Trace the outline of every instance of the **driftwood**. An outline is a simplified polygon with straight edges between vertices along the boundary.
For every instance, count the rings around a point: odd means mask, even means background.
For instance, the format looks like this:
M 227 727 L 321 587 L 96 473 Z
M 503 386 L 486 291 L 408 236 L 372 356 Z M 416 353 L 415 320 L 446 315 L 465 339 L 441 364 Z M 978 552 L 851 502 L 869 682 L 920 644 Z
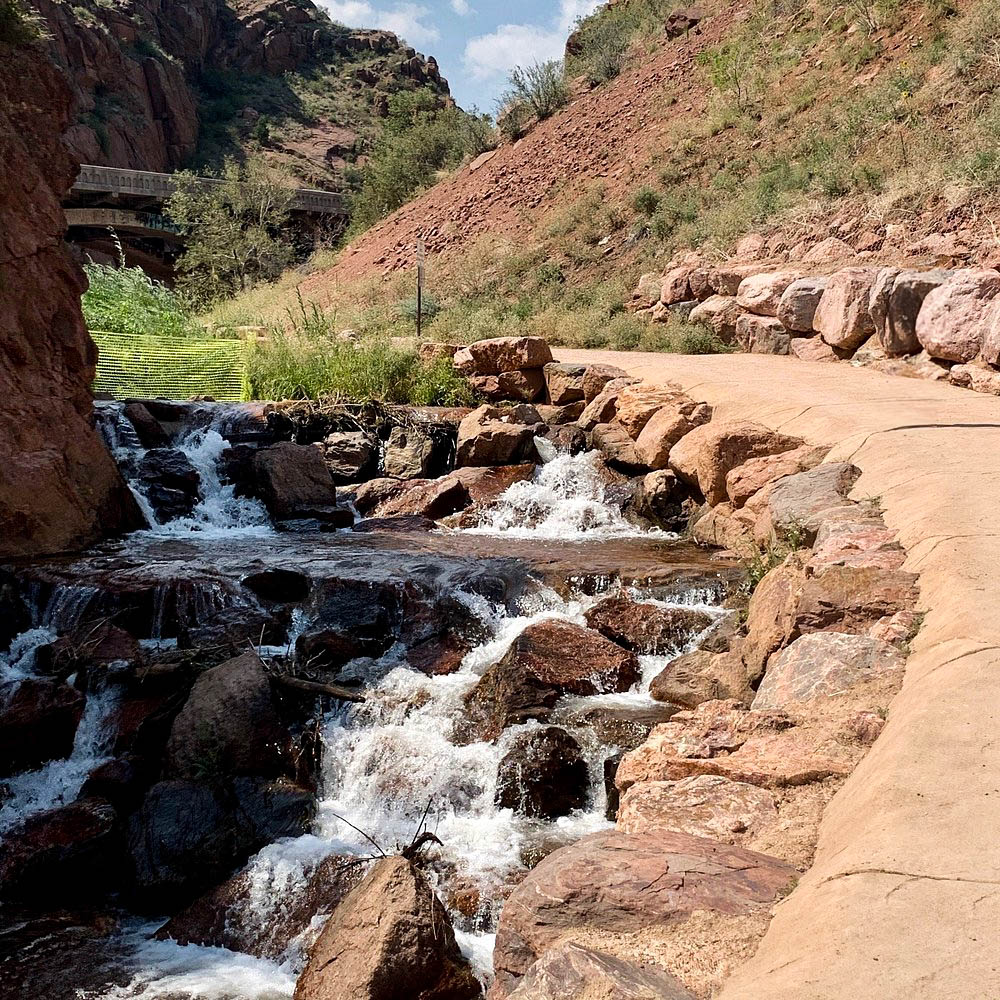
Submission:
M 326 695 L 344 701 L 355 703 L 362 703 L 366 701 L 365 695 L 354 690 L 342 686 L 308 680 L 288 675 L 278 675 L 274 677 L 276 683 L 291 689 L 314 695 Z

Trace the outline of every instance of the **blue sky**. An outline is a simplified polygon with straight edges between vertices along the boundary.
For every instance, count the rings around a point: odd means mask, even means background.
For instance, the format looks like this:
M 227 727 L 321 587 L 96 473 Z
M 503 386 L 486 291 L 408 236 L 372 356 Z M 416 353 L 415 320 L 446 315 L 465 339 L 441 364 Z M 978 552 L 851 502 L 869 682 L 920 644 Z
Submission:
M 600 0 L 552 0 L 546 3 L 527 0 L 324 0 L 317 0 L 335 20 L 352 27 L 377 27 L 393 31 L 420 52 L 436 57 L 458 103 L 467 109 L 474 105 L 493 114 L 497 98 L 504 87 L 507 74 L 512 67 L 562 56 L 564 43 L 575 21 L 596 9 Z

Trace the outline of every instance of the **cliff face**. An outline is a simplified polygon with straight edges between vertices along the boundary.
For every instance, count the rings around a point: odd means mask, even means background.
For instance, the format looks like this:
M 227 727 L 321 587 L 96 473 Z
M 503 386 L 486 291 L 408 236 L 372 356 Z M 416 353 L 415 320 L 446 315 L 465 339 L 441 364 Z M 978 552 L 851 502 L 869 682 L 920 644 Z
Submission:
M 334 23 L 309 0 L 128 0 L 112 7 L 95 0 L 33 0 L 48 28 L 53 59 L 64 68 L 72 89 L 71 123 L 65 138 L 72 154 L 82 162 L 163 171 L 216 164 L 225 156 L 255 151 L 288 168 L 305 183 L 327 186 L 342 184 L 342 168 L 356 160 L 375 131 L 388 94 L 398 89 L 429 85 L 447 102 L 448 88 L 433 59 L 425 59 L 388 32 L 347 29 Z
M 0 162 L 5 166 L 0 190 L 0 408 L 0 558 L 44 555 L 81 547 L 103 536 L 140 526 L 141 514 L 92 424 L 90 388 L 97 354 L 84 326 L 79 302 L 85 279 L 67 253 L 63 239 L 65 224 L 60 202 L 76 170 L 60 138 L 69 118 L 70 92 L 41 49 L 14 50 L 0 43 Z

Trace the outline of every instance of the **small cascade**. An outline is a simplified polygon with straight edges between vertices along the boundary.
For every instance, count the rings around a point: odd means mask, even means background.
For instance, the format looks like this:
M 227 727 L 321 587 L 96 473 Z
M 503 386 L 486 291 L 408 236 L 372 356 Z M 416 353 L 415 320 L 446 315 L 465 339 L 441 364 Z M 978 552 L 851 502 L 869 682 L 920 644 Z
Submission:
M 532 480 L 515 483 L 482 512 L 478 525 L 467 530 L 474 533 L 543 540 L 571 541 L 578 540 L 590 541 L 632 537 L 654 533 L 654 529 L 644 528 L 626 519 L 621 510 L 607 502 L 607 484 L 597 467 L 598 453 L 589 452 L 576 455 L 558 453 L 538 468 Z

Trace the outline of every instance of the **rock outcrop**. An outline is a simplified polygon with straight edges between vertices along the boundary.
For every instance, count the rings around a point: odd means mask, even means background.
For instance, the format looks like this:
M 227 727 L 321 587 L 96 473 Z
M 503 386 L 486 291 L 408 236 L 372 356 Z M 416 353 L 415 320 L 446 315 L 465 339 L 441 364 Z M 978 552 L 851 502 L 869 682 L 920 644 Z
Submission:
M 0 161 L 4 166 L 4 183 L 0 184 L 0 382 L 4 386 L 0 408 L 0 445 L 4 466 L 0 481 L 0 557 L 37 556 L 81 548 L 105 535 L 144 526 L 144 519 L 93 425 L 91 387 L 97 352 L 84 326 L 79 300 L 86 281 L 62 243 L 66 225 L 60 203 L 74 176 L 74 167 L 60 139 L 69 121 L 71 94 L 40 46 L 11 49 L 0 42 Z

